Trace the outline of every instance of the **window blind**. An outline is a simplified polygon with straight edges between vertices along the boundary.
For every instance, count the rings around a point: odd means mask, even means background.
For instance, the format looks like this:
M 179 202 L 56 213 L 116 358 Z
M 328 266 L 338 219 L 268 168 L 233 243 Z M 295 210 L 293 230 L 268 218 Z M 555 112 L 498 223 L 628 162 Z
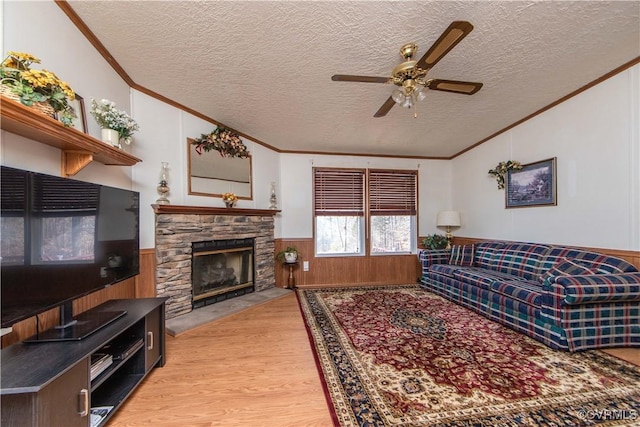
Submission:
M 314 207 L 315 215 L 323 215 L 340 216 L 344 215 L 355 216 L 364 216 L 364 170 L 344 169 L 338 169 L 334 168 L 330 169 L 314 168 Z
M 381 170 L 369 170 L 369 207 L 371 215 L 417 215 L 417 171 Z

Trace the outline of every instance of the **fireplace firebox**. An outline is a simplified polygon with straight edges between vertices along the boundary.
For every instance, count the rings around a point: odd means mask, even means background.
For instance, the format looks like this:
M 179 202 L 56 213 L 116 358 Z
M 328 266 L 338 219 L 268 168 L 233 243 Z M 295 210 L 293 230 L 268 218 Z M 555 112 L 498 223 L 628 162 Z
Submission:
M 254 288 L 254 238 L 249 238 L 239 239 L 214 240 L 192 243 L 192 308 L 197 308 L 231 298 L 253 292 Z

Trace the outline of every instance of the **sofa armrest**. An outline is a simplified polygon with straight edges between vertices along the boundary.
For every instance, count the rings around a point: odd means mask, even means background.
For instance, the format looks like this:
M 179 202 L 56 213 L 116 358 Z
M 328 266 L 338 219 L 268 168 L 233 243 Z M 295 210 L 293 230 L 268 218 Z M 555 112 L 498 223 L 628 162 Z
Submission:
M 421 264 L 422 268 L 422 275 L 427 274 L 429 266 L 436 264 L 448 264 L 450 257 L 450 250 L 442 249 L 444 250 L 433 250 L 421 249 L 418 254 L 419 260 Z
M 561 305 L 574 305 L 611 302 L 627 302 L 640 301 L 640 272 L 632 272 L 634 273 L 585 275 L 567 276 L 556 276 L 545 280 L 542 288 L 545 295 L 561 301 Z

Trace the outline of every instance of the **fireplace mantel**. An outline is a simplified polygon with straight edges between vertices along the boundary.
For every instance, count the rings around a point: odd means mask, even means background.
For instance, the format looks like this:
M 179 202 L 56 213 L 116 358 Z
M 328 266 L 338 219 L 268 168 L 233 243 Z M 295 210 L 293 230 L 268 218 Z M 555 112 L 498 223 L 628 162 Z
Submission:
M 266 209 L 255 209 L 233 208 L 198 206 L 170 205 L 164 205 L 153 204 L 151 205 L 156 214 L 184 214 L 207 215 L 243 216 L 274 216 L 282 210 Z

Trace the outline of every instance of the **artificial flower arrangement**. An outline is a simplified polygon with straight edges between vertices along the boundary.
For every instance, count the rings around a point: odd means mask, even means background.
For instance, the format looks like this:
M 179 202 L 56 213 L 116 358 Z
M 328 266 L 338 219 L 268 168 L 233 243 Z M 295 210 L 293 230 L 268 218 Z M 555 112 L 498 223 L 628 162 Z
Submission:
M 498 189 L 505 189 L 505 179 L 506 175 L 509 170 L 517 170 L 522 169 L 521 162 L 509 160 L 505 162 L 500 162 L 495 168 L 488 171 L 489 175 L 491 175 L 495 177 L 498 184 Z
M 75 94 L 68 84 L 60 79 L 53 73 L 44 69 L 36 70 L 31 68 L 31 64 L 40 64 L 40 59 L 27 53 L 8 51 L 7 56 L 0 66 L 0 83 L 9 88 L 11 93 L 18 97 L 21 103 L 30 107 L 37 103 L 44 103 L 50 105 L 54 112 L 58 114 L 59 120 L 66 126 L 71 126 L 76 114 L 69 102 L 75 100 Z
M 196 138 L 192 143 L 195 147 L 196 152 L 200 155 L 204 151 L 209 152 L 207 151 L 215 150 L 219 152 L 222 157 L 241 158 L 247 158 L 250 154 L 238 134 L 235 133 L 221 126 L 219 126 L 209 134 L 202 134 L 200 138 Z
M 226 203 L 231 204 L 235 203 L 238 199 L 238 198 L 234 193 L 228 192 L 229 193 L 224 193 L 222 196 L 223 201 Z
M 108 129 L 117 130 L 119 137 L 119 139 L 124 141 L 128 146 L 131 142 L 133 133 L 139 130 L 139 125 L 124 111 L 118 110 L 115 103 L 106 99 L 99 100 L 99 102 L 92 98 L 90 113 L 95 119 L 98 124 L 104 129 Z

